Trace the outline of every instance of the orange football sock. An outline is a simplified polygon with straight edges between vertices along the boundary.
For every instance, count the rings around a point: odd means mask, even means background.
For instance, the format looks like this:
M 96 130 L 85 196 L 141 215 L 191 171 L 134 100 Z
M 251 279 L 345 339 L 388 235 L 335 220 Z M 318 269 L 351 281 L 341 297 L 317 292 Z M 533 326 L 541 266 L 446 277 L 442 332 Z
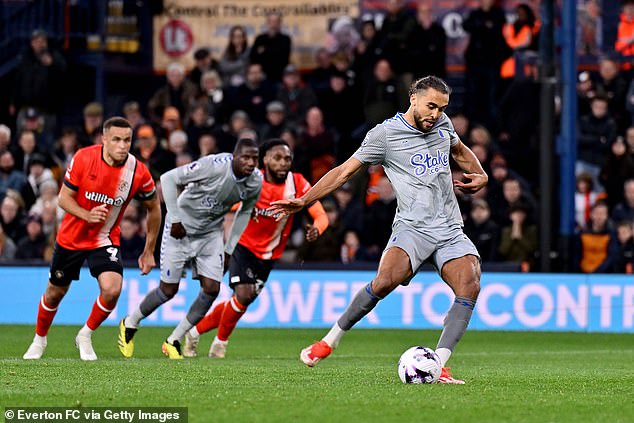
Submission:
M 46 336 L 52 323 L 58 308 L 48 306 L 45 302 L 43 295 L 39 304 L 36 325 L 36 334 L 39 336 Z
M 212 310 L 212 311 L 205 316 L 196 326 L 197 332 L 201 335 L 209 331 L 218 327 L 225 307 L 229 302 L 225 301 L 217 304 Z
M 89 329 L 94 331 L 101 325 L 114 309 L 117 303 L 109 304 L 104 301 L 100 294 L 94 303 L 91 312 L 86 323 Z
M 239 320 L 243 315 L 247 308 L 248 307 L 239 303 L 235 296 L 233 296 L 230 301 L 228 301 L 226 306 L 225 306 L 219 326 L 217 336 L 220 341 L 227 341 Z

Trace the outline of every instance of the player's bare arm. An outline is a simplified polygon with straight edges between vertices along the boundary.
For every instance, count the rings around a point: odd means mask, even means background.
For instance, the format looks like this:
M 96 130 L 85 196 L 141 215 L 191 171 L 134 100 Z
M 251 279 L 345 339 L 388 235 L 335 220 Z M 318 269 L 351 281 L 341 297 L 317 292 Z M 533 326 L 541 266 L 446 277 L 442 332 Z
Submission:
M 330 171 L 325 175 L 303 196 L 299 198 L 274 201 L 269 209 L 272 213 L 280 213 L 280 218 L 289 214 L 298 212 L 307 205 L 315 201 L 320 199 L 334 191 L 345 183 L 364 166 L 359 160 L 352 157 L 345 162 Z
M 465 145 L 460 140 L 454 147 L 451 148 L 452 157 L 463 171 L 465 177 L 469 179 L 469 182 L 465 183 L 454 179 L 454 186 L 466 193 L 472 194 L 478 191 L 486 185 L 488 181 L 488 177 L 474 153 Z
M 173 169 L 161 175 L 161 182 L 163 189 L 163 195 L 168 212 L 170 214 L 172 222 L 170 229 L 170 235 L 176 239 L 183 239 L 186 235 L 186 231 L 184 225 L 182 224 L 177 203 L 177 198 L 181 191 L 182 187 L 178 185 L 176 177 L 177 169 Z
M 59 201 L 59 206 L 68 213 L 86 221 L 89 223 L 98 223 L 103 222 L 106 220 L 109 210 L 107 204 L 102 204 L 95 207 L 90 210 L 85 209 L 80 206 L 75 199 L 77 193 L 63 184 L 58 197 Z
M 156 265 L 154 257 L 154 252 L 162 220 L 160 204 L 158 197 L 156 195 L 152 198 L 142 202 L 143 206 L 147 209 L 148 214 L 147 219 L 147 234 L 144 249 L 138 260 L 139 269 L 143 275 L 147 274 Z

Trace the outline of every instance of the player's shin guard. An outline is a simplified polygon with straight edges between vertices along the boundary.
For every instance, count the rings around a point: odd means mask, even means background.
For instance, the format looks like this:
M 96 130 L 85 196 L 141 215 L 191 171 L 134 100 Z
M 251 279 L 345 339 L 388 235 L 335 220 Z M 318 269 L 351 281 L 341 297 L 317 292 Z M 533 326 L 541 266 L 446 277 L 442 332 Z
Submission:
M 232 332 L 236 326 L 238 321 L 244 314 L 247 308 L 247 306 L 240 304 L 235 296 L 232 297 L 225 306 L 218 328 L 217 338 L 221 341 L 227 341 Z
M 93 305 L 92 310 L 87 320 L 86 325 L 91 331 L 96 330 L 101 324 L 110 314 L 114 309 L 116 305 L 116 302 L 110 304 L 106 303 L 100 294 Z
M 209 310 L 214 301 L 217 297 L 217 294 L 211 295 L 201 291 L 192 304 L 185 318 L 181 320 L 173 332 L 167 339 L 169 343 L 173 343 L 173 341 L 180 340 L 185 334 L 188 331 L 202 319 Z
M 47 334 L 52 323 L 55 315 L 57 311 L 58 307 L 51 307 L 46 304 L 43 294 L 41 298 L 39 305 L 36 326 L 36 335 L 43 337 L 47 336 Z
M 227 301 L 219 303 L 212 309 L 211 313 L 207 314 L 196 326 L 196 330 L 200 336 L 201 335 L 210 331 L 211 330 L 219 327 L 220 321 L 223 313 L 226 306 L 229 302 Z
M 440 358 L 444 367 L 454 348 L 464 334 L 469 323 L 475 304 L 475 300 L 464 297 L 457 296 L 447 315 L 444 320 L 444 328 L 438 343 L 436 351 Z

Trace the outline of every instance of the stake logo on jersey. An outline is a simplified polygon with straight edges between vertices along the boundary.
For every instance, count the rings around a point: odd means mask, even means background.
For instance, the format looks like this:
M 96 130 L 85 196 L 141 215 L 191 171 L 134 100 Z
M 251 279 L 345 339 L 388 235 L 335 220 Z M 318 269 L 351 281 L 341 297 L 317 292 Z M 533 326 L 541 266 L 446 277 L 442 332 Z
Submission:
M 64 184 L 71 190 L 76 192 L 75 199 L 80 207 L 86 210 L 90 210 L 102 204 L 108 205 L 108 214 L 104 222 L 96 223 L 90 223 L 67 212 L 60 226 L 56 241 L 63 247 L 72 250 L 86 250 L 113 245 L 118 246 L 120 234 L 119 223 L 128 204 L 133 198 L 143 201 L 152 198 L 155 193 L 155 186 L 148 169 L 131 154 L 122 166 L 112 167 L 105 162 L 102 157 L 102 146 L 96 145 L 79 150 L 75 155 L 65 175 Z
M 418 153 L 411 156 L 410 162 L 415 168 L 415 174 L 418 176 L 422 176 L 426 174 L 433 174 L 441 172 L 444 168 L 449 167 L 449 154 L 438 150 L 435 156 L 430 155 L 429 153 L 425 153 L 425 155 Z

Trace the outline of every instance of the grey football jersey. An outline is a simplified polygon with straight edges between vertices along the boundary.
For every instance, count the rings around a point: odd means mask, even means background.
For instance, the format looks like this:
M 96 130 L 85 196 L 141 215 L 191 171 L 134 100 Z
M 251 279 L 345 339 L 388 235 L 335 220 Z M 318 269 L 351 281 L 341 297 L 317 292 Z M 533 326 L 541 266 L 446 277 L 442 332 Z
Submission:
M 401 221 L 431 236 L 445 238 L 451 231 L 463 226 L 462 218 L 454 191 L 451 172 L 449 164 L 450 148 L 458 143 L 459 139 L 450 120 L 444 113 L 429 132 L 425 133 L 408 124 L 401 112 L 386 120 L 369 131 L 358 150 L 352 156 L 365 164 L 381 164 L 394 188 L 398 206 L 394 224 Z
M 168 213 L 166 220 L 170 223 L 181 222 L 185 228 L 188 235 L 202 235 L 222 228 L 224 217 L 234 204 L 242 202 L 241 210 L 245 213 L 250 213 L 258 198 L 261 190 L 263 177 L 260 171 L 256 168 L 250 176 L 237 180 L 233 172 L 232 167 L 233 156 L 228 153 L 204 156 L 196 161 L 169 171 L 161 177 L 164 195 Z M 171 191 L 175 185 L 183 188 L 175 202 Z

